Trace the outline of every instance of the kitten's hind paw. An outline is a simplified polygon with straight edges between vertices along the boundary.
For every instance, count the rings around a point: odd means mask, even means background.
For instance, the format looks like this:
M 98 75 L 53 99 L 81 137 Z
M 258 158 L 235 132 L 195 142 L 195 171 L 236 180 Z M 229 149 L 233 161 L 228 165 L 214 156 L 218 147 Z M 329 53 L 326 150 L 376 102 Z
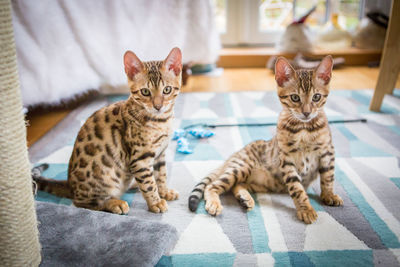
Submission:
M 239 196 L 238 200 L 239 200 L 240 205 L 249 211 L 253 209 L 255 204 L 254 200 L 249 193 L 248 196 Z
M 175 200 L 177 200 L 179 197 L 179 193 L 176 191 L 172 189 L 167 189 L 169 190 L 165 193 L 167 194 L 161 195 L 160 193 L 160 197 L 168 201 Z
M 168 210 L 168 206 L 166 201 L 165 199 L 161 199 L 159 202 L 151 206 L 149 206 L 149 210 L 155 213 L 162 213 Z
M 105 204 L 104 210 L 107 211 L 117 214 L 128 214 L 129 210 L 129 206 L 127 202 L 119 199 L 109 199 Z
M 316 221 L 318 215 L 314 209 L 312 208 L 308 209 L 302 209 L 297 211 L 297 215 L 298 219 L 306 223 L 306 224 L 310 224 Z
M 339 196 L 335 194 L 329 194 L 327 195 L 321 195 L 321 199 L 324 204 L 331 206 L 339 206 L 343 205 L 343 201 L 340 196 Z
M 220 202 L 219 200 L 214 200 L 210 201 L 206 201 L 206 203 L 205 208 L 208 213 L 213 216 L 217 216 L 217 215 L 221 214 L 223 207 Z

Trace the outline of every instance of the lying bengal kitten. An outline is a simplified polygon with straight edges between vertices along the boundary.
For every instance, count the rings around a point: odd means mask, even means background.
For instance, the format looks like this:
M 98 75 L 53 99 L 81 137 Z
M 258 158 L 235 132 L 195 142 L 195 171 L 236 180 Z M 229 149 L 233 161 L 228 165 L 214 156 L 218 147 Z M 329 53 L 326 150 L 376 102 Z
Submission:
M 278 85 L 278 95 L 283 108 L 278 120 L 276 136 L 269 141 L 259 140 L 249 144 L 234 154 L 220 167 L 195 186 L 189 198 L 189 207 L 191 211 L 195 211 L 203 194 L 206 202 L 205 208 L 210 215 L 219 215 L 223 208 L 220 202 L 219 195 L 230 190 L 245 209 L 250 210 L 254 207 L 254 201 L 249 192 L 288 192 L 295 204 L 298 218 L 308 224 L 314 222 L 317 218 L 317 214 L 311 205 L 305 189 L 320 175 L 321 199 L 327 205 L 338 206 L 343 204 L 342 199 L 333 192 L 334 176 L 334 148 L 328 123 L 323 107 L 328 97 L 332 66 L 332 56 L 326 56 L 315 70 L 294 70 L 287 60 L 281 57 L 277 61 L 275 67 L 275 78 Z
M 181 51 L 175 47 L 164 61 L 141 62 L 133 52 L 127 51 L 124 56 L 124 63 L 130 89 L 130 95 L 128 100 L 115 103 L 96 111 L 85 123 L 79 131 L 69 163 L 68 172 L 68 181 L 59 181 L 34 177 L 39 190 L 43 190 L 61 197 L 72 198 L 75 206 L 121 214 L 128 213 L 129 207 L 127 202 L 119 199 L 122 194 L 132 187 L 136 181 L 147 203 L 149 210 L 153 212 L 165 212 L 167 208 L 166 200 L 174 200 L 178 198 L 178 192 L 167 188 L 166 181 L 165 151 L 170 139 L 174 104 L 181 86 Z

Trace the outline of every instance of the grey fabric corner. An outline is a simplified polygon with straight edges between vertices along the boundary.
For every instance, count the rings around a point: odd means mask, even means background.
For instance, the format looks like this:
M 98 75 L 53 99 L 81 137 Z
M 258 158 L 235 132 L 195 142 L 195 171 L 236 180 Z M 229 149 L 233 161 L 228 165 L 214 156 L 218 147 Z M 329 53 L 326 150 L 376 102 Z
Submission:
M 174 246 L 178 238 L 176 228 L 167 224 L 154 221 L 136 219 L 129 216 L 118 215 L 51 203 L 36 201 L 36 208 L 39 223 L 40 241 L 42 248 L 42 261 L 41 266 L 153 266 L 158 262 L 162 255 Z

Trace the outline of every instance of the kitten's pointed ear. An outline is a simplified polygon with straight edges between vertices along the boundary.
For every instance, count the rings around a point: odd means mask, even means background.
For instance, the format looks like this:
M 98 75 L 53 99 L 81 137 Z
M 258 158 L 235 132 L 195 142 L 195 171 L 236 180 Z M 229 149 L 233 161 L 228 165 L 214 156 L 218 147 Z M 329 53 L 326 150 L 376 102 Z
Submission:
M 182 69 L 182 54 L 180 49 L 176 47 L 174 48 L 173 48 L 167 57 L 164 61 L 164 66 L 169 72 L 169 70 L 173 70 L 174 74 L 177 76 L 179 75 Z
M 124 55 L 124 63 L 125 71 L 129 79 L 133 79 L 136 74 L 142 71 L 144 67 L 143 64 L 137 56 L 131 51 L 126 51 L 126 53 Z
M 327 85 L 330 81 L 332 73 L 333 64 L 333 60 L 331 56 L 329 55 L 325 57 L 324 57 L 321 62 L 317 68 L 315 72 L 316 74 L 316 79 L 322 83 L 323 85 Z
M 291 79 L 295 74 L 295 71 L 288 61 L 284 58 L 283 57 L 279 57 L 276 62 L 275 65 L 275 79 L 278 85 L 278 86 L 283 87 L 285 83 Z

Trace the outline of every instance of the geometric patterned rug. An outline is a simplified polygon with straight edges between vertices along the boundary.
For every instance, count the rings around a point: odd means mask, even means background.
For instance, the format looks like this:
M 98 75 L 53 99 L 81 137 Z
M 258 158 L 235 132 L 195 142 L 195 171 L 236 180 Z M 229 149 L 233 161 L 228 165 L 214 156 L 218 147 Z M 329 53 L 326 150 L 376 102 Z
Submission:
M 312 205 L 319 215 L 315 224 L 307 225 L 296 219 L 294 204 L 287 194 L 255 194 L 256 206 L 251 212 L 244 211 L 230 193 L 220 196 L 225 209 L 220 216 L 212 217 L 207 214 L 202 200 L 196 213 L 190 212 L 187 207 L 188 197 L 193 186 L 208 173 L 220 164 L 231 154 L 255 139 L 269 139 L 275 134 L 275 126 L 263 127 L 230 127 L 213 129 L 215 136 L 208 139 L 189 139 L 194 154 L 184 154 L 176 153 L 176 141 L 171 141 L 167 153 L 168 185 L 180 192 L 180 200 L 169 202 L 169 211 L 163 214 L 149 213 L 140 192 L 129 192 L 122 197 L 131 205 L 129 216 L 168 223 L 176 227 L 180 237 L 175 247 L 161 258 L 157 266 L 400 266 L 400 90 L 396 90 L 393 96 L 386 96 L 380 113 L 369 112 L 368 108 L 373 90 L 345 91 L 335 90 L 330 93 L 325 110 L 330 120 L 363 118 L 368 119 L 367 123 L 330 124 L 336 151 L 335 190 L 344 200 L 344 207 L 327 207 L 319 201 L 319 181 L 315 181 L 308 190 Z M 241 92 L 237 93 L 187 93 L 179 95 L 175 110 L 175 128 L 196 123 L 241 123 L 276 122 L 281 107 L 275 92 Z M 76 109 L 65 119 L 31 147 L 29 151 L 31 163 L 47 162 L 51 166 L 43 175 L 62 180 L 67 179 L 67 165 L 75 137 L 84 120 L 100 107 L 127 97 L 128 96 L 102 96 Z M 39 191 L 36 200 L 72 205 L 71 201 L 53 196 Z

